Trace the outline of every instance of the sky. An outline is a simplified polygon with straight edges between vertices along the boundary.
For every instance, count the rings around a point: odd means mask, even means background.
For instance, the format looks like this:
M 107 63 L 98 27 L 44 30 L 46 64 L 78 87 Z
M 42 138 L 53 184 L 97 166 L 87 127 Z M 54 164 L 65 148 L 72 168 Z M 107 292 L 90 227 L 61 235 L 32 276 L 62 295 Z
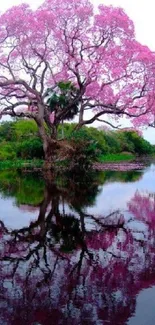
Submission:
M 152 51 L 155 51 L 155 39 L 154 35 L 155 29 L 155 21 L 154 17 L 155 13 L 155 1 L 153 0 L 125 0 L 90 0 L 95 4 L 93 5 L 103 4 L 117 6 L 124 8 L 129 17 L 134 21 L 137 40 L 143 44 L 148 46 Z M 3 2 L 1 2 L 0 11 L 4 11 L 10 7 L 20 4 L 23 2 L 29 3 L 34 10 L 39 5 L 44 1 L 40 0 L 6 0 Z M 155 144 L 155 130 L 149 127 L 143 134 L 146 139 Z

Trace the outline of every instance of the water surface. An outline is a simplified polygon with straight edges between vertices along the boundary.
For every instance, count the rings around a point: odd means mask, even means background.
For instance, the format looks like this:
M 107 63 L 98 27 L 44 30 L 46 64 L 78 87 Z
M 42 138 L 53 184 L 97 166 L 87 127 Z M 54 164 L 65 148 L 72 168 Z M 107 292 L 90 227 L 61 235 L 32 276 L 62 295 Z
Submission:
M 0 242 L 0 324 L 13 325 L 23 324 L 21 325 L 82 324 L 139 325 L 153 325 L 155 321 L 155 310 L 154 306 L 155 296 L 155 165 L 153 164 L 142 171 L 118 172 L 108 171 L 76 179 L 60 177 L 49 185 L 45 183 L 41 175 L 11 171 L 0 171 Z

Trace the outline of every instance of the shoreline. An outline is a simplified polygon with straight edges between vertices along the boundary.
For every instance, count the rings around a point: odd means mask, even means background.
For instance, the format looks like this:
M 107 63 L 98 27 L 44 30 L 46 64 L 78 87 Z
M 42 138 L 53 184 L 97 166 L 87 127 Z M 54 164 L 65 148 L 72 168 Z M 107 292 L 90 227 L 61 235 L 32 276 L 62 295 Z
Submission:
M 96 162 L 92 163 L 92 167 L 90 169 L 98 171 L 104 171 L 108 170 L 115 171 L 126 171 L 141 170 L 147 167 L 150 162 L 151 162 L 150 157 L 141 157 L 141 159 L 137 159 L 130 161 L 125 161 L 127 160 L 115 162 L 114 161 L 104 162 Z M 3 171 L 3 170 L 20 169 L 30 171 L 42 171 L 43 161 L 39 160 L 18 160 L 16 161 L 6 161 L 0 162 L 0 170 Z M 56 166 L 56 169 L 66 170 L 68 169 L 64 166 Z
M 97 170 L 98 171 L 103 171 L 107 170 L 116 171 L 126 171 L 141 170 L 145 168 L 146 168 L 146 164 L 138 162 L 122 162 L 114 163 L 116 162 L 103 163 L 99 163 L 97 162 L 93 164 L 93 169 Z

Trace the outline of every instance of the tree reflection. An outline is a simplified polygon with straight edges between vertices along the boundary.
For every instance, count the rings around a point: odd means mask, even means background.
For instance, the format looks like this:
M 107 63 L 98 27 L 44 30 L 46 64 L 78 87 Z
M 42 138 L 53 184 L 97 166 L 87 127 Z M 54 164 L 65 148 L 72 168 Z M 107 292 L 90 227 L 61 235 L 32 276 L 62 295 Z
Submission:
M 37 219 L 28 226 L 20 229 L 12 230 L 6 228 L 4 223 L 0 222 L 0 236 L 1 240 L 0 255 L 0 293 L 1 297 L 0 314 L 0 323 L 13 325 L 17 324 L 41 324 L 45 325 L 54 324 L 103 324 L 107 321 L 112 325 L 125 325 L 127 321 L 134 311 L 136 306 L 136 296 L 140 290 L 151 285 L 155 282 L 155 231 L 153 215 L 155 211 L 155 200 L 153 195 L 146 193 L 142 196 L 138 191 L 129 203 L 127 214 L 116 211 L 100 217 L 87 214 L 86 207 L 92 205 L 99 190 L 98 177 L 94 178 L 90 177 L 90 181 L 76 182 L 71 179 L 62 179 L 46 184 Z

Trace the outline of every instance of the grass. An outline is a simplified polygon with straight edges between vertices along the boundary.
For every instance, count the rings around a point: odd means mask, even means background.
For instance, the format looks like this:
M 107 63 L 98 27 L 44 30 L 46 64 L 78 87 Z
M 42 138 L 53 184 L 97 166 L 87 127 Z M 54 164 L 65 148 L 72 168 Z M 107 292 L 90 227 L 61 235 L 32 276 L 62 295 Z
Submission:
M 99 157 L 98 162 L 103 163 L 109 163 L 118 162 L 131 161 L 136 157 L 133 154 L 129 153 L 121 153 L 119 154 L 110 154 L 106 155 L 104 154 Z
M 0 161 L 0 170 L 11 169 L 17 169 L 28 168 L 26 167 L 31 168 L 41 168 L 43 163 L 43 161 L 41 160 L 35 160 L 37 159 L 29 160 L 25 160 L 19 159 L 21 160 L 11 160 L 13 161 L 8 160 L 4 161 Z

